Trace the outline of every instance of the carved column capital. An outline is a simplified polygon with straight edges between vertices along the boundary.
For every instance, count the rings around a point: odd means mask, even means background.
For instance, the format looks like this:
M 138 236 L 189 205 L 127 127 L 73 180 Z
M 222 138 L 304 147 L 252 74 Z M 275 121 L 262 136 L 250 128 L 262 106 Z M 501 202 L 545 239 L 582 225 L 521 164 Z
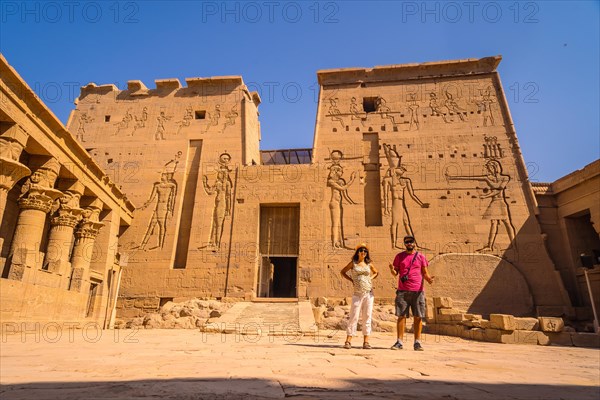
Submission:
M 56 210 L 53 215 L 51 222 L 51 226 L 66 226 L 74 229 L 75 227 L 81 219 L 81 215 L 84 210 L 79 208 L 79 200 L 81 195 L 78 193 L 67 191 L 55 202 L 56 206 Z
M 104 224 L 99 222 L 92 221 L 88 219 L 83 219 L 79 224 L 75 231 L 75 237 L 78 239 L 95 239 L 99 233 L 100 229 Z
M 22 195 L 18 201 L 19 206 L 22 210 L 29 209 L 39 210 L 45 213 L 49 213 L 56 199 L 62 194 L 60 191 L 53 189 L 48 189 L 37 186 L 35 187 L 30 187 L 25 194 Z
M 72 209 L 72 210 L 60 212 L 55 216 L 51 220 L 51 226 L 64 226 L 72 228 L 75 228 L 80 220 L 80 214 L 81 210 L 77 209 Z
M 31 174 L 31 170 L 26 166 L 16 161 L 2 157 L 0 157 L 0 190 L 9 191 L 15 184 L 17 182 L 23 178 Z
M 0 157 L 18 162 L 21 154 L 28 140 L 29 136 L 19 125 L 15 124 L 11 125 L 9 124 L 0 123 L 0 129 L 2 132 L 0 135 Z M 8 129 L 4 127 L 8 125 Z

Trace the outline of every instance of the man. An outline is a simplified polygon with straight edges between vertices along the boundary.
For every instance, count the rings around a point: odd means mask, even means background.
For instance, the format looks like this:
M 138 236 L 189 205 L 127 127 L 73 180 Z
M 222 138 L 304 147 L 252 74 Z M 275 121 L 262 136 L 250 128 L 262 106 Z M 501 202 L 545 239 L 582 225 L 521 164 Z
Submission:
M 414 236 L 404 236 L 404 243 L 406 250 L 396 255 L 394 262 L 389 264 L 390 271 L 393 276 L 398 276 L 398 289 L 396 292 L 396 297 L 395 304 L 397 320 L 397 342 L 390 348 L 394 350 L 399 350 L 403 348 L 402 338 L 404 337 L 406 319 L 409 315 L 409 306 L 412 311 L 414 319 L 414 351 L 424 351 L 420 341 L 422 326 L 422 319 L 425 315 L 426 308 L 425 297 L 423 289 L 425 279 L 429 284 L 433 283 L 435 277 L 429 275 L 428 268 L 428 262 L 424 255 L 415 250 L 416 242 Z

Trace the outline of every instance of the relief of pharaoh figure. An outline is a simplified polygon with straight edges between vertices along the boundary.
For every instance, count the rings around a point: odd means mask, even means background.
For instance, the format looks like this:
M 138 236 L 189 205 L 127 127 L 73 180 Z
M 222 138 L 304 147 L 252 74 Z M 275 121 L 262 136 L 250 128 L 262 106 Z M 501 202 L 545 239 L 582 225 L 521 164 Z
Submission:
M 385 154 L 388 160 L 389 168 L 382 182 L 384 197 L 384 214 L 389 216 L 391 212 L 392 221 L 390 225 L 392 245 L 395 248 L 405 248 L 398 245 L 397 241 L 405 236 L 415 236 L 410 220 L 405 198 L 407 193 L 421 208 L 429 208 L 429 203 L 422 202 L 415 194 L 411 179 L 404 176 L 406 169 L 401 163 L 401 158 L 396 151 L 387 144 L 383 144 Z
M 167 223 L 169 215 L 173 218 L 175 202 L 177 191 L 177 183 L 173 178 L 181 152 L 178 152 L 176 158 L 168 162 L 161 173 L 161 177 L 159 182 L 155 182 L 149 198 L 140 209 L 145 209 L 156 200 L 156 204 L 153 211 L 151 218 L 143 239 L 139 247 L 141 250 L 145 250 L 147 244 L 150 238 L 158 227 L 158 245 L 152 249 L 160 247 L 162 249 L 164 245 L 166 234 Z
M 203 184 L 205 192 L 209 195 L 215 195 L 215 199 L 212 218 L 211 231 L 209 241 L 209 247 L 220 248 L 221 240 L 225 218 L 231 214 L 232 196 L 232 189 L 233 185 L 230 176 L 229 164 L 232 157 L 227 153 L 222 153 L 219 158 L 219 168 L 217 174 L 217 178 L 214 185 L 210 186 L 206 175 L 203 176 Z
M 483 219 L 490 220 L 490 227 L 487 244 L 483 248 L 476 250 L 480 252 L 489 251 L 493 251 L 500 223 L 504 225 L 511 243 L 514 243 L 515 235 L 515 230 L 512 224 L 508 205 L 506 201 L 505 190 L 510 180 L 510 176 L 502 173 L 502 167 L 499 161 L 494 159 L 490 159 L 485 163 L 486 174 L 479 176 L 455 176 L 445 175 L 449 181 L 456 180 L 472 180 L 485 183 L 488 187 L 483 189 L 483 194 L 479 196 L 482 199 L 490 199 L 490 202 L 482 216 Z
M 352 172 L 348 183 L 342 178 L 343 172 L 343 168 L 339 163 L 342 157 L 342 153 L 334 150 L 331 154 L 331 159 L 335 161 L 330 167 L 330 171 L 327 180 L 327 186 L 331 188 L 331 197 L 329 205 L 331 218 L 332 230 L 332 244 L 334 248 L 345 248 L 343 226 L 343 203 L 344 199 L 349 204 L 356 204 L 349 196 L 347 190 L 355 180 L 356 172 Z

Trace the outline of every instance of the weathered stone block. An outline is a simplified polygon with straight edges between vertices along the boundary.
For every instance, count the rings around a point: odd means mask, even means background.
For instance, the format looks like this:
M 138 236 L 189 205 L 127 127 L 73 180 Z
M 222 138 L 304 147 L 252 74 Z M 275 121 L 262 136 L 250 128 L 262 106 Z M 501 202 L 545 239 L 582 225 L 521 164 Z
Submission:
M 452 299 L 449 297 L 434 297 L 433 299 L 435 308 L 452 308 L 453 304 Z
M 548 317 L 539 317 L 538 319 L 541 331 L 548 332 L 561 332 L 564 327 L 564 322 L 562 318 Z
M 321 321 L 326 310 L 326 306 L 324 305 L 320 305 L 322 306 L 314 307 L 312 308 L 313 314 L 315 321 L 315 323 L 319 324 Z
M 373 321 L 373 327 L 376 331 L 389 332 L 395 332 L 396 330 L 396 323 L 389 321 Z
M 593 333 L 585 333 L 571 333 L 571 338 L 574 346 L 579 347 L 600 348 L 600 335 Z
M 436 318 L 436 322 L 440 323 L 441 324 L 452 324 L 453 322 L 452 315 L 438 315 Z
M 469 321 L 481 320 L 482 319 L 482 315 L 478 314 L 475 314 L 465 313 L 464 316 L 465 319 Z
M 548 337 L 550 344 L 554 345 L 573 346 L 572 334 L 571 333 L 561 332 L 544 332 L 544 334 Z
M 534 331 L 538 330 L 539 326 L 539 322 L 537 318 L 531 318 L 515 317 L 514 319 L 515 325 L 517 330 Z
M 460 311 L 456 309 L 452 308 L 438 308 L 437 311 L 438 315 L 445 315 L 456 314 L 460 314 Z
M 514 316 L 510 315 L 502 314 L 490 314 L 490 324 L 491 328 L 495 329 L 506 330 L 516 330 L 516 325 L 514 320 Z
M 434 322 L 436 317 L 436 314 L 432 298 L 426 298 L 426 321 L 430 322 Z
M 489 328 L 484 330 L 483 335 L 483 340 L 487 342 L 500 343 L 501 343 L 502 335 L 504 331 L 497 329 Z
M 538 334 L 542 332 L 537 331 L 515 330 L 516 331 L 506 332 L 501 334 L 501 343 L 512 344 L 521 344 L 538 345 Z

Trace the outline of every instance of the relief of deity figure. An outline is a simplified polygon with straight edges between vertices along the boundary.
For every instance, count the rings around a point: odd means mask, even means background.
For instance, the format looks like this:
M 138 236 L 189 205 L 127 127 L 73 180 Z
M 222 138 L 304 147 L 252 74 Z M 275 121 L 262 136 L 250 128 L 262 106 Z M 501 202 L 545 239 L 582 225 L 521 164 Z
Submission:
M 446 91 L 445 94 L 447 98 L 445 102 L 445 106 L 447 107 L 449 111 L 454 113 L 457 114 L 461 121 L 466 121 L 466 119 L 465 110 L 461 108 L 455 100 L 450 92 Z
M 327 186 L 331 188 L 331 198 L 329 204 L 332 228 L 331 234 L 332 236 L 332 244 L 334 248 L 345 248 L 343 225 L 343 202 L 345 201 L 349 204 L 356 204 L 349 196 L 347 191 L 354 181 L 356 177 L 356 172 L 352 172 L 349 180 L 347 183 L 342 177 L 344 171 L 342 166 L 338 164 L 342 157 L 342 152 L 333 150 L 331 157 L 334 162 L 330 167 L 330 171 L 327 180 Z
M 142 111 L 142 115 L 138 118 L 137 116 L 134 117 L 135 121 L 134 129 L 133 132 L 140 128 L 144 128 L 145 124 L 148 119 L 148 111 L 147 107 L 144 107 Z M 133 134 L 134 133 L 130 134 L 133 135 Z
M 366 113 L 360 109 L 359 108 L 356 97 L 352 97 L 351 100 L 350 108 L 351 118 L 353 120 L 358 120 L 360 121 L 363 126 L 366 119 Z
M 228 153 L 222 153 L 219 158 L 219 168 L 217 172 L 217 178 L 215 182 L 211 187 L 208 182 L 208 176 L 203 175 L 203 184 L 205 192 L 209 195 L 215 195 L 214 207 L 213 209 L 211 231 L 209 241 L 209 247 L 219 248 L 220 246 L 225 218 L 231 215 L 232 199 L 232 181 L 229 175 L 230 174 L 229 165 L 231 157 Z
M 390 228 L 391 232 L 392 247 L 397 248 L 403 248 L 405 247 L 397 244 L 398 238 L 402 239 L 405 235 L 415 236 L 411 223 L 406 203 L 406 194 L 416 202 L 421 208 L 429 208 L 429 203 L 424 203 L 415 194 L 411 179 L 404 176 L 406 169 L 401 163 L 401 158 L 395 150 L 387 144 L 383 144 L 385 154 L 388 160 L 389 167 L 385 177 L 382 181 L 384 197 L 384 215 L 391 215 L 392 219 Z
M 223 128 L 223 132 L 228 126 L 232 126 L 235 125 L 235 121 L 239 114 L 237 111 L 237 104 L 231 108 L 231 109 L 225 116 L 226 120 L 225 124 Z
M 341 112 L 338 108 L 336 99 L 331 98 L 333 99 L 329 99 L 330 105 L 329 109 L 328 110 L 328 114 L 332 119 L 332 121 L 339 121 L 342 126 L 343 129 L 345 126 L 343 119 L 341 116 Z
M 480 111 L 483 115 L 483 126 L 488 126 L 488 122 L 490 126 L 494 126 L 494 119 L 492 111 L 492 105 L 494 101 L 491 97 L 491 88 L 489 87 L 482 93 L 482 100 L 477 102 L 476 103 Z
M 416 94 L 410 93 L 408 96 L 409 121 L 408 131 L 412 130 L 414 125 L 418 131 L 420 127 L 419 117 L 418 113 L 419 107 L 418 103 L 416 101 Z
M 86 112 L 84 112 L 80 115 L 79 119 L 79 123 L 76 136 L 76 139 L 81 141 L 81 142 L 85 141 L 84 139 L 85 129 L 85 125 L 88 123 L 93 122 L 94 118 L 88 116 Z
M 482 218 L 490 221 L 490 227 L 487 244 L 483 248 L 476 250 L 480 252 L 489 251 L 494 251 L 494 246 L 498 231 L 498 227 L 502 222 L 512 245 L 514 243 L 515 235 L 515 230 L 512 224 L 508 203 L 506 202 L 505 190 L 510 180 L 510 176 L 502 173 L 502 167 L 499 161 L 494 159 L 490 159 L 485 163 L 486 174 L 479 176 L 455 176 L 445 175 L 449 181 L 456 180 L 466 180 L 477 181 L 485 183 L 488 187 L 483 189 L 483 194 L 479 196 L 482 199 L 490 199 L 490 202 L 483 214 Z
M 441 116 L 443 120 L 446 123 L 451 122 L 447 120 L 446 115 L 441 109 L 441 107 L 438 103 L 437 95 L 434 92 L 430 93 L 430 100 L 429 104 L 431 111 L 431 116 Z
M 394 116 L 389 113 L 391 113 L 391 109 L 387 106 L 386 101 L 383 97 L 378 97 L 376 103 L 376 112 L 381 113 L 382 118 L 390 119 L 394 128 L 397 126 L 396 123 Z
M 215 107 L 214 111 L 210 114 L 210 121 L 206 129 L 207 133 L 209 129 L 214 126 L 218 126 L 221 115 L 220 105 L 218 103 Z
M 130 123 L 134 118 L 131 113 L 131 109 L 129 108 L 126 112 L 125 116 L 124 116 L 120 122 L 113 124 L 118 127 L 114 135 L 117 135 L 120 131 L 128 128 Z
M 164 135 L 166 131 L 166 129 L 164 125 L 164 123 L 172 118 L 171 116 L 166 116 L 165 111 L 160 111 L 160 115 L 157 118 L 158 123 L 157 126 L 154 139 L 157 140 L 166 140 L 166 139 Z
M 187 107 L 184 115 L 182 119 L 182 120 L 175 122 L 179 126 L 178 127 L 177 133 L 178 135 L 182 128 L 190 126 L 192 121 L 194 117 L 193 115 L 193 111 L 192 107 Z

